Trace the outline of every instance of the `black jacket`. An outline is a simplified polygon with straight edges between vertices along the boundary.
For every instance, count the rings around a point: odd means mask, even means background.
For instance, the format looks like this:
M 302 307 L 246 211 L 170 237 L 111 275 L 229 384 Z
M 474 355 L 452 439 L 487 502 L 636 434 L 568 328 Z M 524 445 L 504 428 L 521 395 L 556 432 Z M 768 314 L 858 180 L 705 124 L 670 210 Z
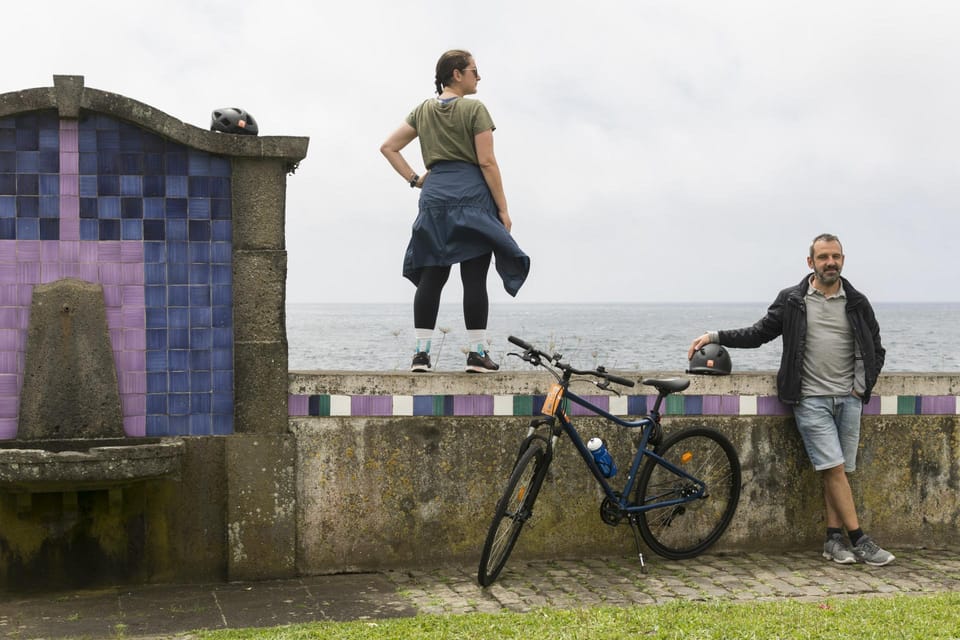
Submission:
M 783 350 L 777 378 L 778 395 L 781 401 L 788 404 L 796 404 L 800 401 L 802 368 L 805 348 L 806 328 L 806 310 L 804 298 L 809 288 L 809 274 L 796 286 L 783 289 L 768 309 L 767 314 L 751 327 L 719 332 L 719 344 L 731 347 L 756 348 L 781 335 L 783 339 Z M 884 363 L 885 351 L 881 343 L 879 328 L 874 312 L 867 298 L 853 287 L 845 278 L 841 278 L 846 298 L 846 310 L 855 341 L 863 358 L 865 385 L 863 401 L 867 403 Z

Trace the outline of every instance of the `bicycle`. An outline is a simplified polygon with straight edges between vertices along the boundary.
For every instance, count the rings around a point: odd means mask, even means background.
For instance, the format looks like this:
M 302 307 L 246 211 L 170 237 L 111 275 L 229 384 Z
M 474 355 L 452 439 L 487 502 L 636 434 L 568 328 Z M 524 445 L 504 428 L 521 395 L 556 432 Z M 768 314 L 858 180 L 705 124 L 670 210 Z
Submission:
M 562 355 L 546 353 L 511 335 L 508 340 L 525 351 L 512 354 L 535 366 L 542 366 L 556 378 L 546 395 L 540 417 L 533 419 L 519 450 L 505 489 L 498 503 L 482 550 L 477 582 L 484 587 L 491 585 L 501 573 L 525 524 L 529 521 L 559 440 L 564 434 L 569 438 L 605 494 L 599 512 L 603 522 L 614 527 L 625 520 L 630 524 L 643 574 L 647 572 L 639 539 L 658 555 L 670 559 L 688 559 L 705 551 L 721 537 L 735 514 L 741 490 L 741 467 L 736 449 L 722 433 L 707 427 L 688 428 L 664 437 L 660 409 L 667 395 L 685 390 L 691 384 L 688 378 L 644 379 L 640 382 L 656 389 L 658 396 L 650 413 L 633 422 L 618 418 L 568 389 L 575 376 L 590 377 L 591 384 L 620 395 L 610 384 L 633 387 L 634 381 L 609 373 L 601 366 L 593 370 L 580 370 L 562 361 Z M 570 401 L 621 427 L 641 430 L 637 452 L 629 466 L 624 488 L 615 490 L 596 462 L 563 407 Z

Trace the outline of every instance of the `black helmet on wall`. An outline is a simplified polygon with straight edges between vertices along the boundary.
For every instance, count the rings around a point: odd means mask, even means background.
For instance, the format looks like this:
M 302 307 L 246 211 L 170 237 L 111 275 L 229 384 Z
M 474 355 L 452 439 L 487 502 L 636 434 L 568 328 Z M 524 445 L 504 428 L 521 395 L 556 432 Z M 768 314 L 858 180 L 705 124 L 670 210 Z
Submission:
M 687 372 L 693 374 L 720 375 L 730 375 L 732 368 L 732 362 L 728 350 L 722 346 L 716 343 L 710 343 L 703 346 L 695 352 L 691 359 Z
M 210 130 L 220 132 L 237 134 L 254 135 L 258 135 L 258 127 L 254 117 L 244 110 L 236 107 L 227 108 L 217 109 L 212 112 Z

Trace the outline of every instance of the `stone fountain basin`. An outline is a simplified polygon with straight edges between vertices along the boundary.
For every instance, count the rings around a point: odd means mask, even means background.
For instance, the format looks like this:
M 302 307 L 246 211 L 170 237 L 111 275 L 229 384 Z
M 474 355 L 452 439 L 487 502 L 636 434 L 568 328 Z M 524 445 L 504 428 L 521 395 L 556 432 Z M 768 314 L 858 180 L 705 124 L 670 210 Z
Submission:
M 55 440 L 17 440 L 0 442 L 0 490 L 35 493 L 43 492 L 97 490 L 119 488 L 136 482 L 178 475 L 180 470 L 184 444 L 181 438 L 136 438 L 73 439 Z

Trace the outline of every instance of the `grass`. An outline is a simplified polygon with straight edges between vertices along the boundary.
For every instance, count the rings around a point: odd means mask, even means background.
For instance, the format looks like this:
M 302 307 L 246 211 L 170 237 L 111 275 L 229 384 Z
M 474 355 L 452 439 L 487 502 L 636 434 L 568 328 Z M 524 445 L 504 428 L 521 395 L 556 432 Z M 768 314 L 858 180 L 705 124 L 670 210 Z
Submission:
M 543 609 L 528 613 L 469 614 L 444 616 L 430 615 L 377 621 L 323 622 L 272 628 L 197 632 L 195 638 L 209 640 L 303 640 L 314 638 L 360 640 L 379 638 L 407 638 L 426 639 L 545 638 L 562 640 L 658 638 L 709 639 L 876 639 L 911 639 L 960 638 L 960 593 L 933 595 L 830 599 L 816 602 L 782 601 L 742 604 L 726 602 L 700 603 L 678 602 L 657 606 L 622 608 L 605 607 L 576 610 Z

